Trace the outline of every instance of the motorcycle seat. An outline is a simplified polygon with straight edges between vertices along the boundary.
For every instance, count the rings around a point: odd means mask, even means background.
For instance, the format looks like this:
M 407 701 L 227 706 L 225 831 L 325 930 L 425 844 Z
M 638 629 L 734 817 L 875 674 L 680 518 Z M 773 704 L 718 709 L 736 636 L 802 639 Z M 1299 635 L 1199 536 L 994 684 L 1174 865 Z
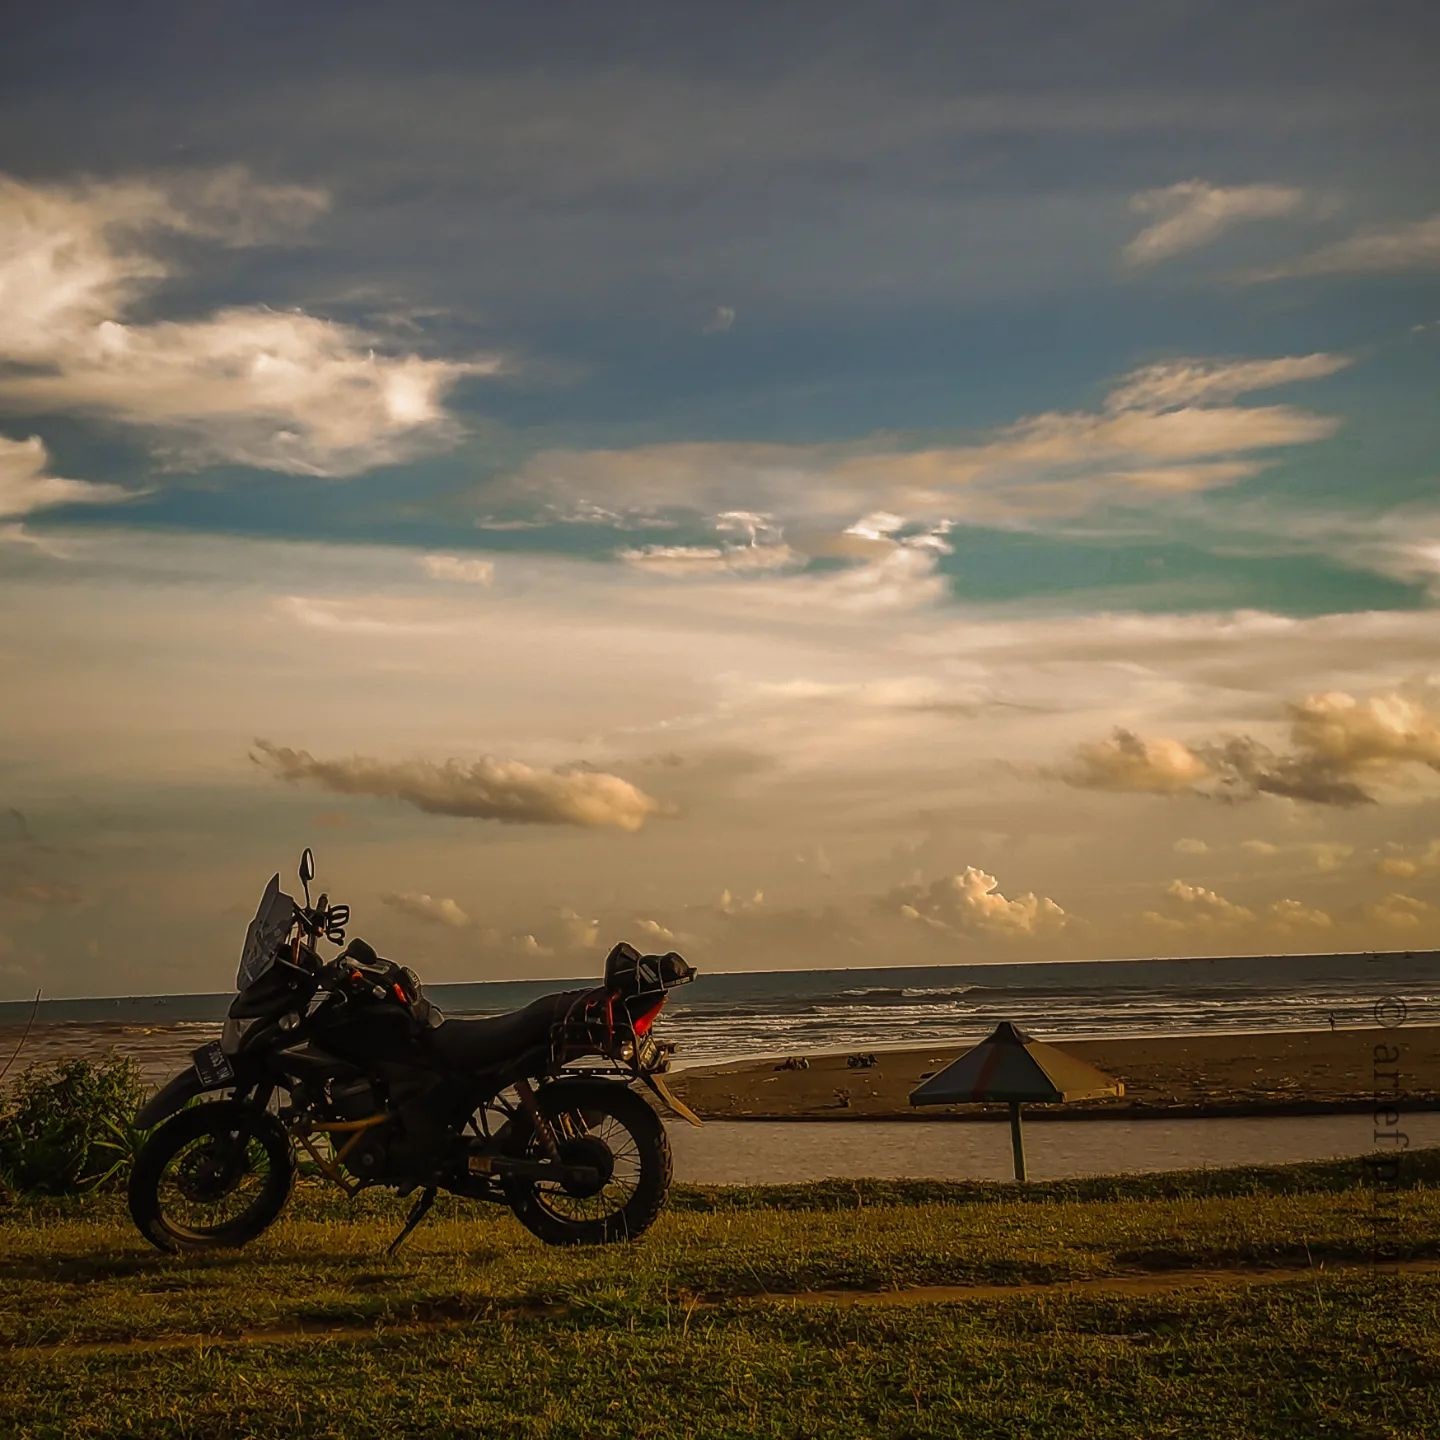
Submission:
M 547 1041 L 552 1027 L 585 991 L 570 991 L 545 996 L 518 1010 L 496 1017 L 473 1019 L 447 1019 L 429 1033 L 429 1043 L 443 1064 L 454 1070 L 473 1071 L 493 1067 Z

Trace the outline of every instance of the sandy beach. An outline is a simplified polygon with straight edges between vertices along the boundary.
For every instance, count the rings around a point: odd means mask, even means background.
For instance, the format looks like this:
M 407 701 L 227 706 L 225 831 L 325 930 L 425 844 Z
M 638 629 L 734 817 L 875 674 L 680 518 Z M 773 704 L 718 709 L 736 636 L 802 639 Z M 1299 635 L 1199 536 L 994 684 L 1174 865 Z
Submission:
M 1125 1096 L 1027 1110 L 1036 1119 L 1093 1116 L 1163 1117 L 1328 1113 L 1371 1108 L 1377 1088 L 1375 1046 L 1388 1044 L 1400 1048 L 1398 1067 L 1402 1105 L 1412 1109 L 1440 1109 L 1440 1026 L 1406 1026 L 1392 1030 L 1369 1028 L 1248 1034 L 1084 1040 L 1062 1047 L 1125 1082 Z M 971 1106 L 911 1108 L 906 1097 L 924 1076 L 948 1064 L 968 1046 L 876 1051 L 874 1068 L 849 1069 L 846 1054 L 810 1056 L 807 1070 L 780 1070 L 781 1057 L 689 1069 L 672 1077 L 673 1088 L 701 1117 L 726 1120 L 847 1119 L 983 1119 L 1003 1112 L 1003 1107 Z

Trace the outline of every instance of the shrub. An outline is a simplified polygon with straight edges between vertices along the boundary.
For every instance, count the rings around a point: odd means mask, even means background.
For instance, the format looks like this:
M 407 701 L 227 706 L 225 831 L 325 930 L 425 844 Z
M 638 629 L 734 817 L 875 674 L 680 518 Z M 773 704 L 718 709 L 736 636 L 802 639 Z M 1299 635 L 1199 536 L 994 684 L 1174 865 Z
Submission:
M 133 1118 L 148 1093 L 133 1060 L 110 1056 L 100 1060 L 74 1058 L 30 1066 L 17 1080 L 0 1117 L 0 1176 L 17 1191 L 56 1195 L 113 1186 L 122 1180 L 144 1134 L 134 1128 Z

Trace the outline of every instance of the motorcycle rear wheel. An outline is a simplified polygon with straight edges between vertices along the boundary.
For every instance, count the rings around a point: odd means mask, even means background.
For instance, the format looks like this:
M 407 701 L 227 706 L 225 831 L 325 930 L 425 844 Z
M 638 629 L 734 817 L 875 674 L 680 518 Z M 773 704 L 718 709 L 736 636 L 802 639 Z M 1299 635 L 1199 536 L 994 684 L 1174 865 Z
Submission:
M 243 1246 L 275 1222 L 289 1198 L 295 1177 L 295 1160 L 288 1136 L 272 1115 L 240 1101 L 214 1101 L 181 1111 L 152 1134 L 136 1159 L 129 1182 L 129 1209 L 142 1235 L 163 1252 L 200 1251 Z
M 536 1101 L 554 1134 L 564 1160 L 598 1170 L 598 1188 L 568 1188 L 557 1181 L 507 1177 L 503 1186 L 515 1217 L 540 1239 L 550 1245 L 605 1244 L 636 1240 L 651 1226 L 664 1204 L 672 1179 L 672 1159 L 667 1137 L 656 1111 L 641 1097 L 622 1083 L 601 1081 L 590 1083 L 564 1082 L 541 1087 Z M 513 1153 L 540 1159 L 546 1151 L 529 1122 L 517 1134 Z

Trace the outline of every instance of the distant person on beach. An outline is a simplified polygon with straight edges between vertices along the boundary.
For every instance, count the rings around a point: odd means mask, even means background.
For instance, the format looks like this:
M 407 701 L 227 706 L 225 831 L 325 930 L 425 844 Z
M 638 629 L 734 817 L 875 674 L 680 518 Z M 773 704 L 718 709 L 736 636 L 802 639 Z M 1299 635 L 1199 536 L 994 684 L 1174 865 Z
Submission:
M 1336 1012 L 1332 1009 L 1328 1014 L 1329 1027 L 1332 1033 L 1337 1030 L 1337 1021 Z

